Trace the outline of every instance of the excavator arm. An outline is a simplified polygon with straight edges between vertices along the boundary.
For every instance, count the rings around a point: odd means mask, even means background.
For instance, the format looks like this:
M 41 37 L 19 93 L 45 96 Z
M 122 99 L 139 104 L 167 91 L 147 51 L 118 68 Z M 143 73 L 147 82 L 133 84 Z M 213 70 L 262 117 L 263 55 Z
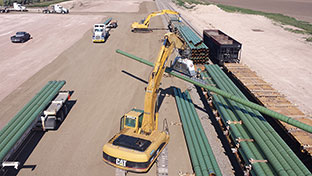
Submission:
M 150 20 L 151 18 L 157 16 L 165 14 L 170 14 L 179 15 L 179 13 L 175 11 L 169 10 L 160 10 L 162 11 L 153 12 L 149 15 L 148 16 L 143 23 L 144 25 L 149 26 Z
M 157 16 L 166 14 L 170 14 L 179 15 L 179 13 L 178 12 L 166 9 L 167 10 L 164 10 L 153 12 L 147 16 L 147 18 L 141 23 L 136 22 L 132 23 L 131 27 L 133 32 L 139 31 L 143 31 L 147 32 L 151 30 L 148 30 L 148 29 L 150 22 L 151 18 Z
M 163 45 L 162 45 L 153 69 L 152 73 L 150 74 L 149 81 L 148 85 L 146 89 L 144 104 L 144 112 L 142 126 L 142 131 L 147 134 L 152 132 L 155 129 L 157 129 L 158 119 L 158 112 L 155 112 L 157 96 L 161 80 L 163 76 L 166 66 L 167 61 L 173 50 L 175 48 L 184 50 L 186 46 L 183 40 L 179 38 L 176 34 L 172 33 L 169 33 L 165 34 Z

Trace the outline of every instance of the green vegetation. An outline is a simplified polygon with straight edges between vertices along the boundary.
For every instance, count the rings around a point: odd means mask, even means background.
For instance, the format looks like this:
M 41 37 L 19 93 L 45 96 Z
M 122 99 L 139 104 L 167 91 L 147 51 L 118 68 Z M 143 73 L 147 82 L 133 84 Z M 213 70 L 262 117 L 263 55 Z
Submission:
M 47 7 L 53 4 L 56 4 L 62 2 L 67 1 L 69 0 L 54 0 L 50 1 L 47 1 L 35 3 L 27 5 L 25 6 L 30 7 Z
M 190 5 L 195 4 L 195 5 L 199 4 L 208 5 L 211 3 L 207 3 L 200 0 L 175 0 L 175 3 L 180 6 L 182 6 L 188 9 L 191 9 L 195 6 L 187 6 L 186 3 L 188 3 Z
M 312 37 L 308 37 L 306 40 L 306 41 L 311 42 L 312 42 Z
M 264 16 L 275 21 L 280 23 L 283 25 L 288 25 L 296 27 L 303 30 L 289 29 L 291 28 L 284 28 L 284 29 L 295 33 L 299 33 L 312 35 L 312 24 L 311 24 L 307 22 L 298 20 L 292 17 L 286 16 L 282 14 L 276 13 L 270 13 L 258 11 L 247 9 L 231 6 L 219 4 L 217 4 L 218 7 L 223 10 L 227 12 L 236 13 L 251 14 Z M 207 3 L 202 0 L 176 0 L 176 4 L 180 6 L 184 6 L 185 8 L 185 2 L 186 2 L 190 4 L 194 1 L 197 2 L 192 4 L 202 4 L 206 5 L 210 3 Z M 305 40 L 312 42 L 311 41 L 311 37 Z
M 307 34 L 306 31 L 302 30 L 294 29 L 286 27 L 284 29 L 291 32 L 301 34 Z

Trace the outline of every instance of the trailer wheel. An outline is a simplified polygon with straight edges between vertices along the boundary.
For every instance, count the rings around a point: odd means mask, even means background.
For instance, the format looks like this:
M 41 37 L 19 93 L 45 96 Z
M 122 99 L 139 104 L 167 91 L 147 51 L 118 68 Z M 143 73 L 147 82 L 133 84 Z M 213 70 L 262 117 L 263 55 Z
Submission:
M 65 117 L 64 110 L 65 109 L 61 109 L 59 112 L 58 121 L 63 122 Z
M 65 117 L 66 116 L 68 112 L 68 109 L 67 104 L 68 106 L 67 102 L 66 102 L 63 107 L 63 112 Z

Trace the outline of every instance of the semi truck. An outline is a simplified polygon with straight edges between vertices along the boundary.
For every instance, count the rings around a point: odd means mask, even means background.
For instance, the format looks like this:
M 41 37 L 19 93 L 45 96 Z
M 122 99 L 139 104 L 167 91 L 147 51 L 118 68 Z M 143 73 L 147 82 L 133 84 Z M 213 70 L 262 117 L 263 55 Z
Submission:
M 64 14 L 68 14 L 69 12 L 70 11 L 66 8 L 65 8 L 58 4 L 54 4 L 56 5 L 53 5 L 49 8 L 47 8 L 42 11 L 44 13 L 53 13 Z
M 21 5 L 21 4 L 14 2 L 13 5 L 13 7 L 0 6 L 0 13 L 7 13 L 11 11 L 18 11 L 23 12 L 27 11 L 26 7 Z
M 93 34 L 92 39 L 93 43 L 104 43 L 108 37 L 109 35 L 109 31 L 113 28 L 117 28 L 118 24 L 117 25 L 117 20 L 112 20 L 112 18 L 108 18 L 104 23 L 98 24 L 94 24 L 93 29 Z
M 23 109 L 18 112 L 5 127 L 0 130 L 0 144 L 3 148 L 0 148 L 0 174 L 5 171 L 7 167 L 13 167 L 18 170 L 20 163 L 19 161 L 12 161 L 12 158 L 16 152 L 22 145 L 31 132 L 39 130 L 39 131 L 56 130 L 61 122 L 63 122 L 67 114 L 69 109 L 70 91 L 59 91 L 61 87 L 65 84 L 65 81 L 50 81 L 29 103 L 25 105 Z
M 109 30 L 105 24 L 94 24 L 93 31 L 93 35 L 92 39 L 93 43 L 101 43 L 105 42 L 109 34 L 108 32 Z

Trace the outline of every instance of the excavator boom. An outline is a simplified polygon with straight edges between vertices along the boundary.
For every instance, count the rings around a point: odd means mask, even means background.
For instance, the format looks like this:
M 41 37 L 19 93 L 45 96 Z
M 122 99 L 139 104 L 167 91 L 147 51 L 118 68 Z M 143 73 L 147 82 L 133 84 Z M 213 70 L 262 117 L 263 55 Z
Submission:
M 157 130 L 157 125 L 158 113 L 155 114 L 155 111 L 157 95 L 162 77 L 165 70 L 166 64 L 168 59 L 172 52 L 174 48 L 183 49 L 185 49 L 185 45 L 180 38 L 178 38 L 176 34 L 170 33 L 166 33 L 165 36 L 163 44 L 158 55 L 158 59 L 156 60 L 155 65 L 151 74 L 149 78 L 149 82 L 147 87 L 146 89 L 144 105 L 144 111 L 142 127 L 143 132 L 148 133 L 155 129 Z
M 132 28 L 132 32 L 148 32 L 152 30 L 148 29 L 150 22 L 151 18 L 157 16 L 166 14 L 170 14 L 179 15 L 179 13 L 178 12 L 166 9 L 167 10 L 164 10 L 153 12 L 147 16 L 148 17 L 144 20 L 141 20 L 144 22 L 140 23 L 136 22 L 132 23 L 131 28 Z

